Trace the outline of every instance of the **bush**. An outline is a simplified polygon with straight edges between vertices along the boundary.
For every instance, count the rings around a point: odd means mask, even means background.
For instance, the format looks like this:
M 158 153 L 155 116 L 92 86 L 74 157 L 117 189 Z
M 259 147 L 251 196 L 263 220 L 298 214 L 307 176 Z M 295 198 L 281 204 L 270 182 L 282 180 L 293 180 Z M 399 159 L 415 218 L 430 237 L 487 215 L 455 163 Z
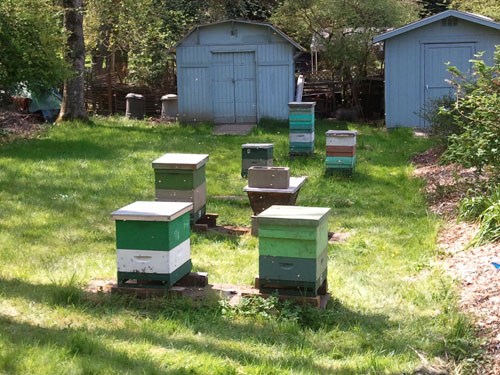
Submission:
M 497 188 L 485 193 L 483 193 L 480 191 L 473 190 L 469 190 L 466 197 L 460 202 L 458 219 L 469 221 L 474 221 L 480 218 L 482 213 L 496 202 L 500 200 L 500 187 Z
M 472 60 L 474 73 L 472 77 L 468 77 L 454 66 L 448 69 L 454 75 L 453 83 L 457 90 L 458 99 L 452 114 L 454 120 L 460 129 L 460 133 L 450 135 L 448 139 L 448 149 L 443 155 L 443 160 L 447 162 L 454 162 L 466 167 L 476 167 L 478 177 L 487 166 L 496 181 L 500 175 L 500 159 L 498 155 L 500 151 L 500 48 L 499 45 L 494 55 L 494 62 L 492 66 L 487 66 L 481 58 L 482 54 L 476 55 L 477 60 Z M 441 113 L 448 114 L 444 108 Z
M 461 131 L 453 116 L 457 113 L 455 109 L 456 98 L 452 95 L 444 95 L 446 96 L 431 99 L 428 104 L 427 103 L 417 115 L 430 124 L 431 134 L 440 138 L 446 143 L 449 136 L 453 134 L 459 134 Z
M 480 217 L 481 225 L 478 233 L 474 239 L 473 244 L 478 246 L 488 242 L 492 242 L 500 240 L 500 200 L 495 202 L 482 213 Z
M 462 200 L 459 209 L 459 219 L 471 221 L 479 220 L 480 224 L 479 232 L 471 242 L 470 245 L 481 245 L 488 242 L 493 242 L 500 239 L 500 184 L 494 189 L 490 190 L 490 193 L 478 195 L 478 192 L 469 192 L 467 197 Z

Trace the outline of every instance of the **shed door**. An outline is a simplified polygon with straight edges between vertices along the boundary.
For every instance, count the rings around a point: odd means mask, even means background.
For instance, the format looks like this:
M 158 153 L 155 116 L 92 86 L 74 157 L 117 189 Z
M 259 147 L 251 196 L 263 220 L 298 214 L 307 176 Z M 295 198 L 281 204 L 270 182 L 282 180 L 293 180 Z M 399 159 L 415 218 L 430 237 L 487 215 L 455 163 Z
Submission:
M 468 61 L 473 58 L 475 53 L 475 43 L 447 43 L 443 44 L 424 44 L 424 103 L 428 103 L 433 98 L 441 97 L 452 92 L 452 85 L 445 81 L 451 79 L 451 75 L 447 70 L 446 63 L 450 62 L 450 66 L 455 66 L 463 72 L 470 72 L 472 64 Z M 427 122 L 425 125 L 428 126 Z
M 219 123 L 244 123 L 257 121 L 256 88 L 255 55 L 253 52 L 234 52 L 229 53 L 212 53 L 213 89 L 213 100 L 214 122 Z

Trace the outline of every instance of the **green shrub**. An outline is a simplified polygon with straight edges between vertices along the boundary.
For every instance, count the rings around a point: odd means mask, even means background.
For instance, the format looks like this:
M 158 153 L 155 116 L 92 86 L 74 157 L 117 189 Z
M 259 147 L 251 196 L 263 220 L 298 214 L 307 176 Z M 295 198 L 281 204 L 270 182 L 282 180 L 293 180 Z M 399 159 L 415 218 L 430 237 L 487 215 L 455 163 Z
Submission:
M 485 243 L 492 242 L 500 240 L 500 200 L 498 200 L 485 210 L 480 216 L 481 224 L 479 231 L 473 242 L 474 245 L 481 245 Z
M 466 167 L 475 167 L 479 176 L 487 166 L 496 181 L 500 175 L 500 160 L 498 156 L 500 149 L 500 47 L 499 45 L 494 55 L 494 62 L 492 66 L 487 66 L 482 58 L 482 53 L 476 55 L 477 59 L 472 60 L 474 73 L 472 77 L 468 77 L 455 67 L 449 67 L 449 71 L 454 75 L 453 83 L 457 90 L 458 99 L 452 117 L 460 129 L 460 133 L 450 135 L 448 139 L 448 148 L 443 155 L 443 160 L 447 162 L 454 162 Z M 446 109 L 440 112 L 446 114 Z
M 460 202 L 459 211 L 459 219 L 467 221 L 473 221 L 479 219 L 482 213 L 493 204 L 496 200 L 500 199 L 500 191 L 497 191 L 490 195 L 486 194 L 476 195 L 479 193 L 476 191 L 469 191 L 466 197 Z
M 418 114 L 423 119 L 430 125 L 431 134 L 440 138 L 446 143 L 448 137 L 453 134 L 458 134 L 462 131 L 453 117 L 457 113 L 455 109 L 456 98 L 452 95 L 446 95 L 441 97 L 431 99 L 422 109 Z
M 459 219 L 463 220 L 472 221 L 479 220 L 480 224 L 479 232 L 471 242 L 471 246 L 476 245 L 478 246 L 488 242 L 493 242 L 500 239 L 500 184 L 496 188 L 485 194 L 477 195 L 479 192 L 469 192 L 467 197 L 461 201 L 459 209 Z

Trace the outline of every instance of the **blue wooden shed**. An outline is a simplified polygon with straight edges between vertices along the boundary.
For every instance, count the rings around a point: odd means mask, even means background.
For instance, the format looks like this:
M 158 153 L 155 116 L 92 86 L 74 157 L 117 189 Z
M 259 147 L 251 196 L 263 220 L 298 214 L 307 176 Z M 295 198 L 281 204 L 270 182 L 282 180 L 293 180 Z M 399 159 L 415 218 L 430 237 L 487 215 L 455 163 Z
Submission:
M 500 44 L 500 24 L 487 17 L 479 15 L 452 10 L 448 10 L 386 33 L 374 38 L 374 43 L 385 42 L 385 100 L 386 124 L 387 128 L 398 127 L 427 127 L 427 123 L 417 115 L 424 106 L 430 99 L 443 96 L 451 91 L 451 85 L 445 81 L 451 77 L 447 69 L 446 62 L 465 72 L 471 69 L 471 61 L 476 53 L 484 51 L 483 57 L 488 61 L 492 62 L 493 53 L 496 45 Z
M 294 59 L 305 50 L 297 43 L 277 28 L 269 24 L 237 20 L 229 20 L 220 22 L 196 26 L 175 46 L 177 71 L 179 121 L 189 123 L 208 121 L 219 123 L 256 123 L 262 118 L 288 119 L 288 102 L 293 101 L 295 88 L 294 77 Z

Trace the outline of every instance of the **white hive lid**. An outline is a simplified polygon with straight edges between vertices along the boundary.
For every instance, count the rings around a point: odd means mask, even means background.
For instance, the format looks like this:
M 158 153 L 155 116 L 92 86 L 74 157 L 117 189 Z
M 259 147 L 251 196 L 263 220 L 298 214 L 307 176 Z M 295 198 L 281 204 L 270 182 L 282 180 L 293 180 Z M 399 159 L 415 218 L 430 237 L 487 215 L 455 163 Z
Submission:
M 246 144 L 242 144 L 242 148 L 260 148 L 264 149 L 273 148 L 274 146 L 274 144 L 270 143 L 248 143 Z
M 209 158 L 209 154 L 194 154 L 172 153 L 168 153 L 153 161 L 152 165 L 154 169 L 179 169 L 194 170 L 198 169 L 207 163 Z
M 328 217 L 332 209 L 325 207 L 313 207 L 293 206 L 273 205 L 258 215 L 257 218 L 259 225 L 269 223 L 269 224 L 288 225 L 317 226 L 320 222 Z
M 138 201 L 123 207 L 118 210 L 111 213 L 111 219 L 116 220 L 154 221 L 172 221 L 187 212 L 191 211 L 193 207 L 192 202 L 167 202 L 145 201 Z
M 359 133 L 357 131 L 343 130 L 329 130 L 324 134 L 328 137 L 342 137 L 355 136 Z

